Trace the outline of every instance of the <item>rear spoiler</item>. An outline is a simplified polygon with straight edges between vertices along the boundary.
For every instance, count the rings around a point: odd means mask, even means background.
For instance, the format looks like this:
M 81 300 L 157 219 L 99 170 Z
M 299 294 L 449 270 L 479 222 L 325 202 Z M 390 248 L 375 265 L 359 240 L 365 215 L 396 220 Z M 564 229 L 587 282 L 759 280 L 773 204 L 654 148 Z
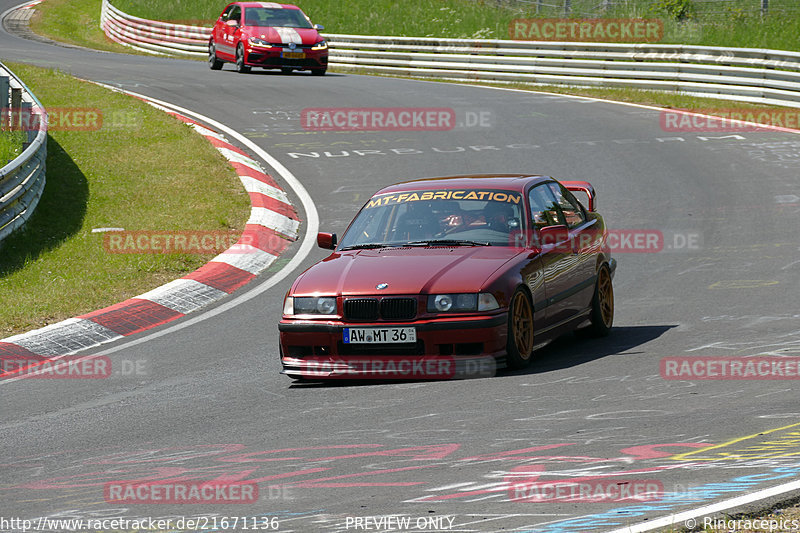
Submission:
M 594 189 L 591 184 L 585 181 L 561 181 L 561 184 L 570 191 L 583 192 L 588 196 L 588 205 L 587 207 L 589 211 L 594 212 L 596 207 L 596 194 Z

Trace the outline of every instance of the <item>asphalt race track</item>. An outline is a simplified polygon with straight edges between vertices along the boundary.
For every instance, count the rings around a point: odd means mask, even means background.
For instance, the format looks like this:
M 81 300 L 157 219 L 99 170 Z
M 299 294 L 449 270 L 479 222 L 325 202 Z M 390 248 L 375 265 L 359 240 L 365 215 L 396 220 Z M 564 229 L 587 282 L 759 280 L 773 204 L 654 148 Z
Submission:
M 661 378 L 660 359 L 679 356 L 800 355 L 800 314 L 797 308 L 800 141 L 796 134 L 766 131 L 732 134 L 664 132 L 657 111 L 585 99 L 416 81 L 333 73 L 321 78 L 300 74 L 212 72 L 204 62 L 92 52 L 21 39 L 0 31 L 0 60 L 29 62 L 150 96 L 203 114 L 242 133 L 282 163 L 305 185 L 318 209 L 321 230 L 341 232 L 368 195 L 380 187 L 406 178 L 467 173 L 536 173 L 590 181 L 598 191 L 599 209 L 613 229 L 663 232 L 663 249 L 617 254 L 615 331 L 606 339 L 590 340 L 568 337 L 539 352 L 531 368 L 484 379 L 417 383 L 295 385 L 279 372 L 277 329 L 284 294 L 300 268 L 270 289 L 226 311 L 155 337 L 152 331 L 89 352 L 108 355 L 114 365 L 139 362 L 146 371 L 98 380 L 23 380 L 1 383 L 0 514 L 4 518 L 267 517 L 279 531 L 361 531 L 379 516 L 409 517 L 411 531 L 607 531 L 800 479 L 798 384 L 791 380 L 671 381 Z M 463 124 L 447 132 L 314 132 L 301 129 L 299 115 L 307 107 L 452 107 Z M 247 504 L 109 504 L 103 492 L 108 481 L 255 480 L 259 499 Z M 523 501 L 531 494 L 510 489 L 514 483 L 566 479 L 659 483 L 664 494 L 656 501 Z M 326 255 L 316 247 L 303 261 L 303 269 Z M 288 259 L 301 248 L 299 240 L 283 256 Z M 259 280 L 232 297 L 258 289 Z M 1 0 L 0 12 L 16 2 Z

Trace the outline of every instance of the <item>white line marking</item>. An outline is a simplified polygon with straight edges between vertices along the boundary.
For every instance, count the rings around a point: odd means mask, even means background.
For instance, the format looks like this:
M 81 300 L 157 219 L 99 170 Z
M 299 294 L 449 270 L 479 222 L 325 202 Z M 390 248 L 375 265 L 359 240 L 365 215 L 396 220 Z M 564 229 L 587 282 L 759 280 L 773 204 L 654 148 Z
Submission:
M 687 511 L 652 520 L 648 520 L 646 524 L 639 524 L 620 528 L 607 533 L 640 533 L 667 526 L 680 522 L 720 512 L 732 508 L 800 489 L 800 480 L 798 480 L 733 498 Z

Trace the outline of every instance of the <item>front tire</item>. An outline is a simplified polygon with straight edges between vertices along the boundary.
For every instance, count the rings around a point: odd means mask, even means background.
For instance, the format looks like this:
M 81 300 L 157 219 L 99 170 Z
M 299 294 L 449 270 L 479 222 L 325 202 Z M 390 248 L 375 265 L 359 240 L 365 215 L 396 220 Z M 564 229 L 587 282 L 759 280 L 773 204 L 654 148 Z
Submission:
M 215 45 L 212 40 L 209 44 L 209 52 L 208 63 L 211 70 L 221 70 L 223 66 L 224 62 L 218 59 L 216 55 Z
M 507 351 L 506 363 L 510 369 L 521 369 L 527 367 L 531 363 L 534 343 L 534 333 L 533 308 L 529 294 L 520 287 L 513 294 L 509 307 Z
M 613 285 L 610 270 L 608 266 L 604 264 L 599 270 L 594 295 L 592 301 L 592 307 L 590 317 L 591 325 L 587 328 L 587 332 L 593 336 L 600 337 L 608 336 L 613 325 L 614 313 L 614 300 Z
M 324 68 L 320 69 L 312 69 L 311 71 L 312 75 L 319 76 L 324 76 L 326 72 L 326 69 Z
M 244 55 L 244 49 L 242 43 L 239 43 L 236 50 L 236 68 L 239 73 L 249 73 L 252 68 L 245 64 Z

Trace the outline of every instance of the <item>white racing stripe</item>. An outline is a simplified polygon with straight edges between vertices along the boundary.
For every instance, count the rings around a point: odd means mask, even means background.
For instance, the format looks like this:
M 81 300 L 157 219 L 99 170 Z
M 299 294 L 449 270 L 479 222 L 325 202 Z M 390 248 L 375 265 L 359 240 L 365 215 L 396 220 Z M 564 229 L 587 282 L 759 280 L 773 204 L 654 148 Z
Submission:
M 298 32 L 294 28 L 282 27 L 274 27 L 275 30 L 279 35 L 281 39 L 282 43 L 286 44 L 293 43 L 298 44 L 302 44 L 302 39 Z

